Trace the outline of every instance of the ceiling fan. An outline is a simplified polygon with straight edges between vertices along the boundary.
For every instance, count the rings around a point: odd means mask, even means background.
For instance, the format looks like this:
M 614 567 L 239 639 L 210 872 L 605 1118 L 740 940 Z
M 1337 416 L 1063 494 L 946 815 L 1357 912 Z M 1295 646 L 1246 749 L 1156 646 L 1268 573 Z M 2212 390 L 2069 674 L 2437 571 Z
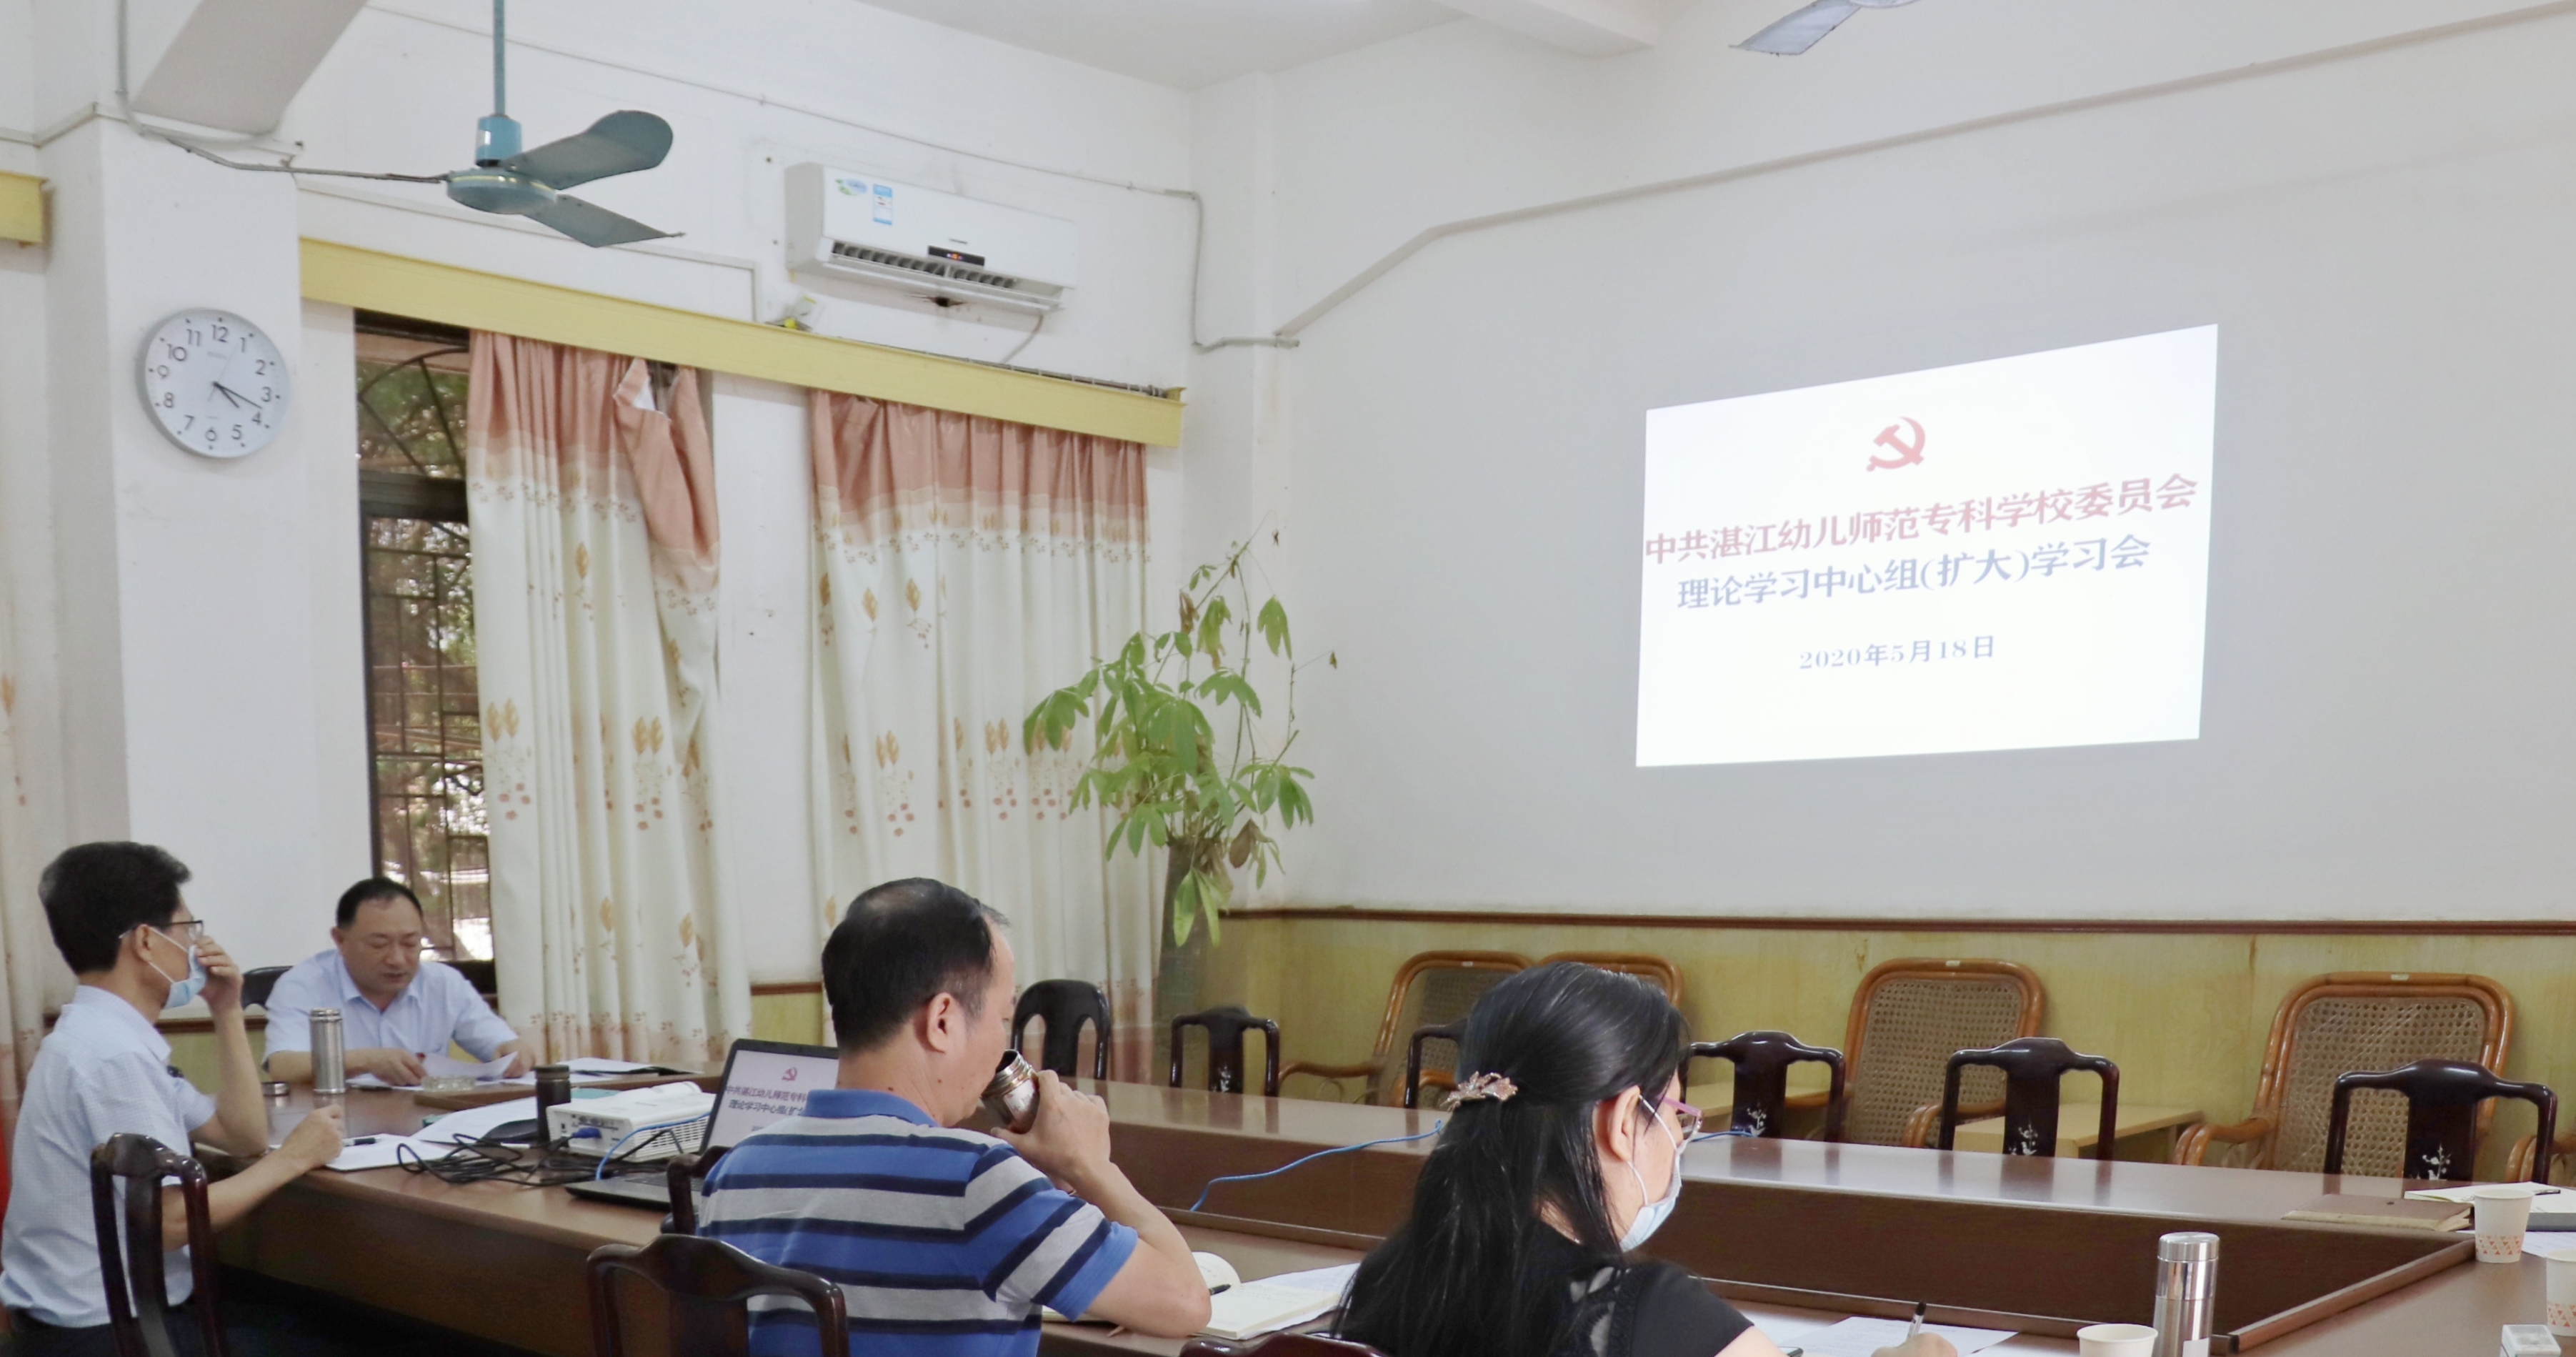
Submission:
M 1773 23 L 1740 44 L 1737 49 L 1780 55 L 1795 55 L 1803 53 L 1860 10 L 1894 8 L 1914 0 L 1813 0 L 1813 2 Z
M 669 123 L 652 113 L 628 110 L 609 113 L 582 133 L 522 151 L 520 123 L 506 115 L 505 0 L 494 0 L 493 49 L 494 113 L 479 120 L 475 167 L 442 175 L 450 199 L 474 210 L 526 217 L 593 248 L 667 237 L 673 235 L 561 192 L 576 185 L 656 167 L 666 158 L 674 137 Z
M 451 200 L 478 211 L 525 217 L 592 248 L 675 236 L 563 192 L 588 182 L 658 167 L 674 142 L 672 128 L 663 118 L 647 112 L 624 110 L 607 114 L 582 133 L 522 151 L 520 123 L 506 115 L 505 0 L 493 0 L 494 112 L 480 120 L 474 167 L 436 175 L 365 172 L 236 162 L 171 134 L 135 122 L 136 130 L 229 168 L 284 174 L 442 184 Z

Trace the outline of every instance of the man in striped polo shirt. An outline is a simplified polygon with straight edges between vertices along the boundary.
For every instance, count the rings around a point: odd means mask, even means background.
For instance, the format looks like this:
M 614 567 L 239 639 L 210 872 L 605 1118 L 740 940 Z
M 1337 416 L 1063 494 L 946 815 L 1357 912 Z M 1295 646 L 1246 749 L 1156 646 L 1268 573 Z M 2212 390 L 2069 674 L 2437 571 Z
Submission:
M 824 947 L 822 972 L 842 1055 L 836 1088 L 812 1092 L 802 1113 L 744 1139 L 709 1176 L 701 1233 L 772 1263 L 810 1271 L 841 1285 L 855 1352 L 872 1357 L 1034 1357 L 1043 1307 L 1108 1320 L 1157 1337 L 1187 1337 L 1207 1322 L 1210 1297 L 1180 1232 L 1111 1164 L 1108 1112 L 1101 1101 L 1041 1072 L 1037 1121 L 1025 1135 L 961 1130 L 1007 1048 L 1015 993 L 1014 958 L 997 913 L 945 883 L 910 878 L 862 893 Z M 789 1298 L 755 1300 L 754 1357 L 809 1357 L 816 1341 L 811 1313 Z

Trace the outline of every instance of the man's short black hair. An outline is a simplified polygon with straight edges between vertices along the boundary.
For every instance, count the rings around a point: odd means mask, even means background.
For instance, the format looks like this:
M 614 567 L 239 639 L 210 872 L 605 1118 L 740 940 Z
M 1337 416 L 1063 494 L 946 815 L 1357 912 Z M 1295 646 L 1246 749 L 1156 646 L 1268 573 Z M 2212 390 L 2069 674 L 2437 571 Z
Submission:
M 179 887 L 191 878 L 191 871 L 163 848 L 134 842 L 106 841 L 77 845 L 64 851 L 42 871 L 39 895 L 57 948 L 73 972 L 86 975 L 114 968 L 122 938 L 137 926 L 167 927 L 183 904 Z
M 355 884 L 342 894 L 337 904 L 336 925 L 344 929 L 353 925 L 358 909 L 368 903 L 398 898 L 409 901 L 425 917 L 416 894 L 404 884 L 382 876 L 371 876 Z
M 884 883 L 857 896 L 825 945 L 822 962 L 823 982 L 840 1048 L 846 1052 L 873 1048 L 891 1037 L 919 1008 L 943 992 L 954 995 L 971 1015 L 980 1016 L 993 968 L 994 926 L 1008 920 L 960 889 L 925 877 Z

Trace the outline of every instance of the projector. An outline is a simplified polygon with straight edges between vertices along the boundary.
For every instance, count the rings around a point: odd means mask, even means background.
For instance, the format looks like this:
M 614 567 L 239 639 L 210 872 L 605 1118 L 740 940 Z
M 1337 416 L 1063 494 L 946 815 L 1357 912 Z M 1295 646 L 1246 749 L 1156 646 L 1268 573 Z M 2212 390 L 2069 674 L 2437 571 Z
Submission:
M 717 1096 L 684 1081 L 629 1091 L 593 1099 L 577 1099 L 548 1109 L 547 1135 L 573 1153 L 607 1156 L 624 1144 L 623 1156 L 638 1160 L 666 1159 L 680 1153 L 693 1153 L 701 1149 Z M 663 1131 L 644 1133 L 659 1126 Z

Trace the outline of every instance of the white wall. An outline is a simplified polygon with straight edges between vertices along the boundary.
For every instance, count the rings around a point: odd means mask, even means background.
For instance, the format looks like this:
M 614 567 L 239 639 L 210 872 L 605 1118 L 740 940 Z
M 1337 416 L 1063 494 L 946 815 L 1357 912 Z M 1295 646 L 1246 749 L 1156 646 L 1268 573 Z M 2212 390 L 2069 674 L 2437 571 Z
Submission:
M 28 766 L 45 853 L 77 839 L 132 835 L 165 842 L 197 869 L 191 897 L 245 964 L 286 963 L 321 946 L 330 899 L 368 865 L 350 313 L 300 301 L 293 260 L 299 234 L 742 319 L 774 320 L 797 290 L 821 292 L 829 332 L 968 357 L 999 358 L 1028 336 L 1028 318 L 790 279 L 783 269 L 783 167 L 809 158 L 1069 218 L 1082 232 L 1082 285 L 1016 362 L 1119 381 L 1176 386 L 1188 378 L 1187 302 L 1193 222 L 1188 185 L 1188 96 L 839 0 L 748 0 L 727 6 L 563 0 L 514 12 L 511 110 L 542 143 L 622 106 L 661 112 L 678 130 L 672 159 L 658 171 L 584 189 L 582 195 L 685 236 L 633 249 L 591 251 L 521 223 L 453 209 L 433 187 L 240 174 L 141 139 L 89 110 L 113 106 L 113 5 L 106 0 L 0 0 L 0 166 L 53 179 L 55 244 L 43 250 L 0 244 L 0 533 L 21 604 L 22 708 L 37 707 Z M 784 389 L 725 377 L 712 392 L 724 544 L 720 868 L 742 911 L 755 980 L 812 977 L 806 824 L 808 489 L 801 397 Z M 228 154 L 330 167 L 433 173 L 468 161 L 475 119 L 489 110 L 489 7 L 476 0 L 388 0 L 361 13 L 270 134 Z M 153 433 L 130 393 L 132 357 L 149 325 L 180 305 L 225 304 L 263 324 L 298 365 L 298 410 L 276 444 L 235 465 L 189 458 Z M 1157 450 L 1148 465 L 1155 533 L 1178 536 L 1179 454 Z
M 1289 892 L 1298 902 L 1869 915 L 2479 917 L 2560 913 L 2576 863 L 2566 820 L 2576 733 L 2565 692 L 2576 578 L 2553 521 L 2576 484 L 2566 453 L 2565 375 L 2576 361 L 2566 223 L 2576 205 L 2576 18 L 2563 11 L 2018 119 L 2013 109 L 2265 61 L 2496 8 L 2465 4 L 2307 6 L 1936 4 L 1862 14 L 1808 58 L 1777 62 L 1724 50 L 1780 6 L 1729 1 L 1699 5 L 1658 51 L 1590 64 L 1462 24 L 1274 77 L 1274 177 L 1243 210 L 1273 214 L 1272 320 L 1302 312 L 1419 231 L 1460 218 L 1993 116 L 1991 126 L 1448 237 L 1399 264 L 1301 333 L 1279 419 L 1293 450 L 1283 502 L 1301 641 L 1341 660 L 1305 694 L 1320 824 L 1296 843 Z M 2213 322 L 2222 329 L 2205 733 L 2183 744 L 1693 769 L 1632 767 L 1643 411 L 1652 408 Z

